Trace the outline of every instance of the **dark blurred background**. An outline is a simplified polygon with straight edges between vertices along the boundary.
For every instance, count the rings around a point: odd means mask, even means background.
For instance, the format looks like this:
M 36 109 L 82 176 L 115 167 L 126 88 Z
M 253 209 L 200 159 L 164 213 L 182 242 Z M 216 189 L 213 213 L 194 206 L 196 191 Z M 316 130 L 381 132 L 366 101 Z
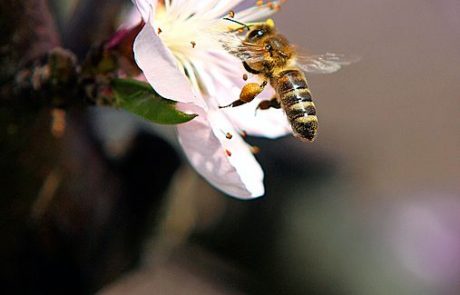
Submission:
M 252 201 L 240 201 L 223 195 L 208 185 L 184 161 L 172 129 L 148 124 L 127 113 L 107 108 L 94 108 L 71 117 L 70 132 L 58 146 L 60 159 L 51 158 L 46 172 L 33 174 L 35 186 L 24 188 L 14 180 L 3 186 L 7 195 L 12 192 L 30 201 L 12 203 L 8 197 L 1 208 L 10 241 L 1 248 L 13 261 L 3 265 L 16 265 L 15 273 L 8 268 L 1 271 L 34 284 L 26 291 L 41 293 L 163 294 L 460 294 L 460 82 L 460 2 L 455 0 L 315 1 L 289 0 L 275 17 L 276 25 L 292 42 L 313 53 L 335 52 L 361 57 L 360 61 L 332 75 L 312 75 L 308 77 L 316 99 L 321 127 L 318 140 L 311 144 L 300 143 L 291 137 L 274 140 L 251 138 L 250 142 L 262 148 L 258 158 L 265 172 L 266 196 Z M 52 7 L 64 36 L 78 31 L 82 39 L 63 37 L 63 44 L 79 54 L 113 28 L 115 24 L 96 26 L 101 30 L 82 31 L 82 19 L 113 20 L 122 8 L 129 8 L 129 1 L 75 1 L 52 1 Z M 68 182 L 51 209 L 36 201 L 52 189 L 57 174 Z M 22 154 L 41 155 L 51 151 L 43 144 L 51 142 L 43 137 L 34 137 L 21 145 Z M 30 167 L 4 158 L 5 169 L 24 172 L 10 178 L 29 177 Z M 19 280 L 11 285 L 18 290 Z

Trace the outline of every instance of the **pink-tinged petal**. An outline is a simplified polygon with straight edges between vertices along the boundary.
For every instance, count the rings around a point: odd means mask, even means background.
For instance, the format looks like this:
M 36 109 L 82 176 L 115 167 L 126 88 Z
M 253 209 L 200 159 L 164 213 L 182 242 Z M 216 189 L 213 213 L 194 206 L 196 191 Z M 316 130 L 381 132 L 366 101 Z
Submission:
M 123 21 L 118 30 L 126 29 L 130 29 L 134 27 L 143 21 L 142 15 L 141 15 L 139 11 L 136 7 L 132 7 L 126 14 L 123 18 L 122 17 Z
M 148 22 L 150 16 L 151 16 L 155 15 L 155 11 L 158 1 L 156 0 L 132 0 L 132 1 L 136 6 L 142 17 L 145 22 Z
M 232 196 L 243 199 L 249 199 L 258 197 L 264 195 L 263 176 L 263 172 L 261 168 L 250 151 L 249 147 L 236 132 L 228 121 L 219 110 L 210 111 L 206 113 L 196 107 L 188 105 L 180 104 L 180 110 L 194 112 L 200 115 L 193 120 L 177 126 L 179 140 L 187 157 L 196 170 L 215 187 Z M 227 133 L 231 134 L 231 139 L 227 139 Z
M 147 80 L 160 95 L 166 98 L 176 101 L 186 103 L 192 103 L 202 107 L 206 108 L 205 104 L 200 95 L 193 92 L 192 87 L 185 74 L 178 69 L 176 60 L 170 51 L 163 43 L 150 24 L 146 24 L 136 38 L 134 45 L 134 54 L 136 62 L 143 72 Z
M 277 5 L 281 5 L 279 1 L 270 1 L 261 6 L 253 6 L 244 10 L 237 12 L 235 16 L 235 19 L 239 20 L 239 21 L 247 23 L 248 22 L 252 22 L 264 20 L 270 16 L 277 12 L 277 9 L 272 8 Z
M 224 110 L 230 121 L 240 130 L 245 132 L 250 135 L 271 138 L 278 138 L 292 133 L 292 130 L 284 113 L 281 109 L 258 110 L 256 114 L 256 108 L 260 100 L 245 105 L 233 108 L 228 108 Z
M 240 131 L 244 131 L 250 135 L 271 138 L 277 138 L 293 133 L 283 109 L 279 109 L 256 110 L 259 103 L 263 100 L 270 100 L 275 94 L 274 90 L 268 85 L 264 91 L 251 102 L 241 106 L 222 109 L 236 129 Z M 228 77 L 230 85 L 225 85 L 222 83 L 216 85 L 211 101 L 216 101 L 221 106 L 227 105 L 239 98 L 239 95 L 244 84 L 248 82 L 258 82 L 257 80 L 244 82 L 241 77 L 234 79 Z M 219 81 L 225 81 L 224 76 Z

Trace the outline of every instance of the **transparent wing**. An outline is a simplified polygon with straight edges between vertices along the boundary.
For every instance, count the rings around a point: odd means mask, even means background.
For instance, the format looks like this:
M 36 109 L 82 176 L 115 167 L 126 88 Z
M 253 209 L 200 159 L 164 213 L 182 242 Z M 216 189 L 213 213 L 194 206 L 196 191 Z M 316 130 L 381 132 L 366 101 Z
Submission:
M 241 60 L 250 63 L 255 63 L 260 62 L 264 60 L 264 54 L 267 52 L 263 46 L 253 43 L 247 42 L 235 34 L 227 34 L 219 40 L 222 44 L 224 49 Z
M 342 54 L 328 53 L 319 55 L 314 55 L 298 56 L 296 59 L 297 65 L 303 70 L 308 73 L 325 74 L 333 73 L 339 70 L 344 66 L 349 65 L 360 60 L 356 57 L 346 56 Z

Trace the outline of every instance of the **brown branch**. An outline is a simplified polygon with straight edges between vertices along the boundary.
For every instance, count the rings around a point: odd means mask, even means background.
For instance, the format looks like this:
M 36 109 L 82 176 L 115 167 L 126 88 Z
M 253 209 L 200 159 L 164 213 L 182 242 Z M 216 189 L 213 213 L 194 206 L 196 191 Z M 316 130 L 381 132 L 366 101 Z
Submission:
M 0 71 L 0 82 L 2 85 L 6 82 L 11 81 L 19 68 L 31 60 L 43 55 L 53 48 L 59 45 L 59 39 L 57 31 L 46 0 L 4 0 L 0 2 L 0 26 L 1 30 L 0 43 L 0 63 L 3 67 Z

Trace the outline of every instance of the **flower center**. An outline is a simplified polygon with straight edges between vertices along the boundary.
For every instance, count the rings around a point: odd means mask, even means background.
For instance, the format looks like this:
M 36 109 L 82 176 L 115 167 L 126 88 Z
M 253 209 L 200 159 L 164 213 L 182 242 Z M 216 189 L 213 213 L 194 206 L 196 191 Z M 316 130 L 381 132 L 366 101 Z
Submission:
M 218 41 L 217 34 L 222 32 L 222 26 L 218 24 L 220 20 L 210 20 L 195 14 L 186 18 L 180 17 L 172 12 L 167 10 L 164 6 L 159 6 L 156 11 L 155 20 L 157 27 L 161 29 L 160 37 L 165 44 L 178 59 L 191 59 L 197 55 L 198 51 L 203 51 L 222 50 L 219 42 Z

